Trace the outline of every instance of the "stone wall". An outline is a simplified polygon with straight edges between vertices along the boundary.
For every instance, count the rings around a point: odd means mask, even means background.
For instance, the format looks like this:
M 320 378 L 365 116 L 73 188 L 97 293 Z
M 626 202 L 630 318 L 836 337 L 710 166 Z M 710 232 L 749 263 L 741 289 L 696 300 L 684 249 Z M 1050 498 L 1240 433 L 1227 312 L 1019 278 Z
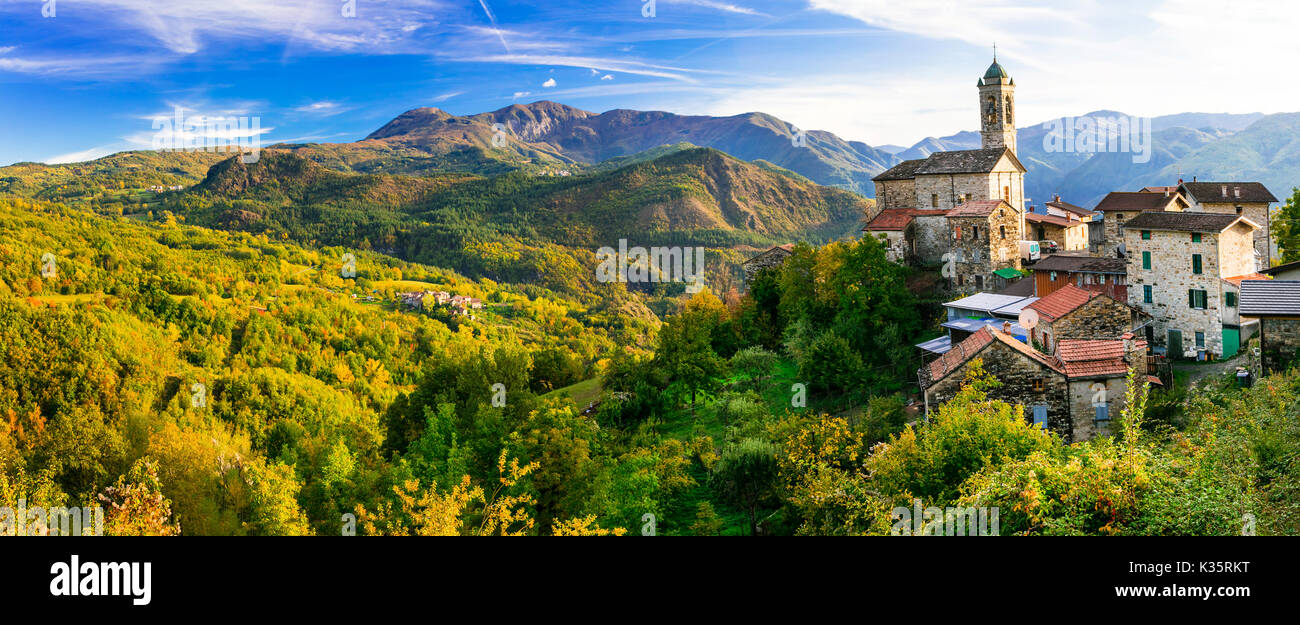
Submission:
M 1088 440 L 1096 436 L 1107 436 L 1119 431 L 1118 423 L 1121 417 L 1121 412 L 1126 404 L 1125 391 L 1127 386 L 1126 378 L 1108 378 L 1110 379 L 1072 380 L 1069 387 L 1073 425 L 1073 441 L 1078 442 Z M 1108 405 L 1109 421 L 1100 421 L 1096 420 L 1097 410 L 1095 400 Z
M 934 215 L 919 215 L 914 218 L 911 225 L 914 244 L 916 261 L 926 265 L 936 265 L 942 262 L 942 256 L 951 250 L 951 238 L 947 216 L 940 214 Z
M 1032 423 L 1032 405 L 1047 404 L 1048 427 L 1062 436 L 1067 442 L 1072 441 L 1074 428 L 1070 413 L 1070 399 L 1069 386 L 1064 375 L 996 340 L 974 357 L 925 391 L 929 410 L 937 410 L 938 406 L 952 398 L 959 391 L 967 373 L 975 360 L 982 360 L 984 369 L 1002 383 L 1000 387 L 989 390 L 989 398 L 1023 406 L 1026 421 Z M 1037 378 L 1043 381 L 1042 391 L 1034 390 L 1033 383 Z
M 1262 335 L 1261 344 L 1261 355 L 1265 372 L 1274 373 L 1282 371 L 1291 365 L 1297 362 L 1297 355 L 1300 355 L 1300 319 L 1290 318 L 1263 318 L 1261 322 Z
M 1240 203 L 1243 208 L 1241 215 L 1259 225 L 1260 229 L 1254 232 L 1252 236 L 1255 250 L 1259 255 L 1259 260 L 1265 269 L 1270 263 L 1269 244 L 1270 229 L 1269 210 L 1269 203 Z M 1236 209 L 1237 203 L 1226 203 L 1204 202 L 1197 205 L 1190 210 L 1199 210 L 1207 213 L 1230 214 L 1238 214 Z
M 906 230 L 871 232 L 867 236 L 875 236 L 885 248 L 886 258 L 891 261 L 904 264 L 910 261 L 909 233 L 914 228 L 910 223 Z
M 1125 241 L 1129 253 L 1127 262 L 1129 305 L 1151 314 L 1155 345 L 1166 345 L 1170 328 L 1182 332 L 1183 353 L 1169 356 L 1180 357 L 1195 353 L 1195 332 L 1203 332 L 1205 336 L 1205 349 L 1217 356 L 1222 354 L 1222 317 L 1224 284 L 1219 249 L 1219 234 L 1203 232 L 1201 243 L 1192 243 L 1190 232 L 1152 231 L 1150 240 L 1143 240 L 1138 229 L 1125 232 Z M 1189 293 L 1191 289 L 1206 290 L 1206 309 L 1193 309 L 1189 304 Z M 1200 254 L 1202 258 L 1202 274 L 1192 274 L 1192 254 Z M 1142 251 L 1151 252 L 1151 270 L 1143 269 Z M 1144 286 L 1152 285 L 1153 303 L 1144 303 Z M 1236 271 L 1239 260 L 1230 260 L 1231 270 Z M 1228 231 L 1227 239 L 1244 236 Z
M 912 208 L 920 208 L 916 203 L 915 184 L 913 180 L 898 180 L 878 181 L 874 183 L 877 202 L 881 209 Z
M 1048 327 L 1055 340 L 1070 339 L 1117 339 L 1133 328 L 1133 311 L 1129 306 L 1104 295 L 1094 298 L 1084 305 L 1049 324 L 1042 324 Z
M 952 250 L 955 255 L 955 284 L 959 287 L 973 287 L 977 290 L 992 289 L 995 282 L 993 271 L 1005 268 L 1020 268 L 1019 244 L 1019 215 L 1008 207 L 1002 207 L 985 217 L 948 217 L 949 228 L 952 233 Z

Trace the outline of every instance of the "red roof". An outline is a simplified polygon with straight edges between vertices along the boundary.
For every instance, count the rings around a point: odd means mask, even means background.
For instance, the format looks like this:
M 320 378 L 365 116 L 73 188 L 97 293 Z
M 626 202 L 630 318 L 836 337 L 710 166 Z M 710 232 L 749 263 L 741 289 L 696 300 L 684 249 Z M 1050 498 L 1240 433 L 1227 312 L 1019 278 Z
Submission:
M 1244 280 L 1272 280 L 1271 276 L 1259 273 L 1252 273 L 1243 275 L 1225 278 L 1225 281 L 1229 282 L 1237 286 Z
M 912 221 L 915 216 L 945 216 L 949 214 L 949 210 L 919 209 L 885 209 L 868 223 L 864 230 L 871 231 L 902 231 Z
M 1063 339 L 1058 342 L 1058 352 L 1062 360 L 1068 361 L 1101 360 L 1115 358 L 1121 358 L 1124 354 L 1123 340 Z
M 969 201 L 959 205 L 949 211 L 948 217 L 985 217 L 989 215 L 996 209 L 1002 206 L 1009 208 L 1012 207 L 1003 200 L 981 200 Z
M 1064 365 L 1068 377 L 1073 378 L 1100 377 L 1114 377 L 1127 375 L 1129 365 L 1124 358 L 1126 352 L 1124 340 L 1092 340 L 1064 339 L 1058 342 L 1057 352 Z M 1146 350 L 1146 343 L 1143 339 L 1132 342 L 1132 351 L 1138 352 Z
M 1105 294 L 1081 289 L 1073 285 L 1067 284 L 1054 292 L 1034 302 L 1026 307 L 1033 309 L 1048 321 L 1058 319 L 1086 304 L 1094 298 Z
M 999 342 L 1042 364 L 1060 373 L 1065 372 L 1058 359 L 1044 354 L 1027 345 L 1009 334 L 985 326 L 955 346 L 938 359 L 928 364 L 931 380 L 937 381 L 949 375 L 987 346 L 995 342 Z
M 953 347 L 939 358 L 928 364 L 931 380 L 940 380 L 959 367 L 971 357 L 994 341 L 994 336 L 990 328 L 985 326 Z
M 1027 213 L 1025 216 L 1026 221 L 1030 223 L 1046 223 L 1066 227 L 1081 225 L 1083 222 L 1063 217 L 1052 215 L 1047 215 L 1036 213 Z

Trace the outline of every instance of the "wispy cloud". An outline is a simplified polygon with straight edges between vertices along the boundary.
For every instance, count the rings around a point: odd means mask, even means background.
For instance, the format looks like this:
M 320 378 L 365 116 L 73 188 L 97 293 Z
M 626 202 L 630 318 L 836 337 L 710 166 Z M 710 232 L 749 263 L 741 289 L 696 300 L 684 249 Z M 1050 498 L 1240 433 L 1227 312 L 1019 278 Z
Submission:
M 338 103 L 331 101 L 319 101 L 293 108 L 296 112 L 322 116 L 330 116 L 339 114 L 349 109 Z
M 755 16 L 766 16 L 767 14 L 758 11 L 754 9 L 729 3 L 712 0 L 665 0 L 670 4 L 687 4 L 716 10 L 724 12 Z
M 660 65 L 624 59 L 583 56 L 514 54 L 507 55 L 492 55 L 453 57 L 449 60 L 464 62 L 494 63 L 518 65 L 557 66 L 584 68 L 596 68 L 652 77 L 670 79 L 685 82 L 696 82 L 697 79 L 687 74 L 722 74 L 718 72 Z
M 432 98 L 432 102 L 438 103 L 446 101 L 466 93 L 465 91 L 454 91 L 452 92 L 444 93 L 436 96 Z
M 553 77 L 544 82 L 542 86 L 545 88 L 553 88 L 557 86 L 557 82 Z

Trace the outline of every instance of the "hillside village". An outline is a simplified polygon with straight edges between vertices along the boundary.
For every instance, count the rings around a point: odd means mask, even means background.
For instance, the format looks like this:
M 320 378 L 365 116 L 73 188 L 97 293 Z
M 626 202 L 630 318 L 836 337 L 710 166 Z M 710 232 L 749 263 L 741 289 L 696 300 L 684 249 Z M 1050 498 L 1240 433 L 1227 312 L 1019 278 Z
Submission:
M 1264 368 L 1280 369 L 1300 347 L 1300 283 L 1272 281 L 1270 266 L 1277 248 L 1270 234 L 1272 205 L 1279 201 L 1261 182 L 1179 180 L 1173 185 L 1112 192 L 1090 210 L 1056 196 L 1036 207 L 1024 192 L 1025 167 L 1016 156 L 1015 81 L 995 59 L 977 84 L 982 143 L 981 149 L 935 152 L 924 158 L 903 161 L 873 178 L 877 201 L 863 234 L 880 240 L 892 262 L 941 273 L 941 289 L 950 295 L 940 337 L 917 345 L 924 364 L 916 374 L 925 413 L 955 396 L 976 360 L 1003 384 L 992 396 L 1027 407 L 1025 418 L 1074 442 L 1112 433 L 1111 422 L 1124 409 L 1126 379 L 1131 368 L 1156 387 L 1172 385 L 1172 361 L 1218 361 L 1237 357 L 1252 338 L 1258 337 Z M 746 263 L 746 277 L 791 255 L 789 245 L 770 249 Z

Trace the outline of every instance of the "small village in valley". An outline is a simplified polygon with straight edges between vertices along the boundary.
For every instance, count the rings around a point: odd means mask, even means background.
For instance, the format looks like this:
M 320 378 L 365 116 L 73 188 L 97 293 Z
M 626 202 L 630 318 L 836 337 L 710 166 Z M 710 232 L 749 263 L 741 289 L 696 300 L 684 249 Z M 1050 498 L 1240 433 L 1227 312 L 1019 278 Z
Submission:
M 1300 263 L 1273 266 L 1278 249 L 1270 233 L 1271 211 L 1279 199 L 1260 182 L 1179 180 L 1170 185 L 1113 191 L 1092 208 L 1078 206 L 1058 195 L 1036 207 L 1024 192 L 1025 167 L 1016 156 L 1015 81 L 995 59 L 977 83 L 982 143 L 981 149 L 935 152 L 924 158 L 903 161 L 873 178 L 876 202 L 863 233 L 880 241 L 892 262 L 940 272 L 946 318 L 935 330 L 943 335 L 916 345 L 923 363 L 916 375 L 919 410 L 926 414 L 954 396 L 977 364 L 1002 383 L 990 396 L 1025 407 L 1025 419 L 1075 442 L 1114 433 L 1112 425 L 1124 408 L 1130 370 L 1157 390 L 1175 384 L 1174 365 L 1191 363 L 1235 372 L 1242 386 L 1267 373 L 1283 369 L 1300 348 Z M 794 251 L 789 244 L 772 248 L 746 262 L 746 274 L 779 264 Z

